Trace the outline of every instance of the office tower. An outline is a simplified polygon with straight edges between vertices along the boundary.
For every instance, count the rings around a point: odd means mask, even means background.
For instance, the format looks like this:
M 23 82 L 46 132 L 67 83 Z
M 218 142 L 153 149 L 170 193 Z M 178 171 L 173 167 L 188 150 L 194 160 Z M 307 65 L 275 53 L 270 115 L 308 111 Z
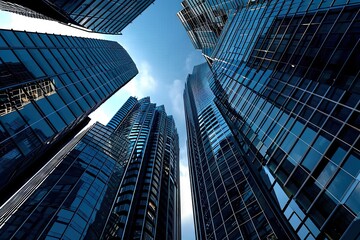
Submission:
M 138 100 L 130 96 L 127 102 L 123 105 L 107 126 L 97 123 L 88 130 L 80 134 L 51 160 L 4 205 L 0 209 L 0 236 L 7 239 L 17 239 L 25 237 L 29 239 L 47 238 L 68 239 L 180 239 L 180 232 L 179 173 L 178 164 L 179 158 L 178 139 L 174 122 L 172 116 L 167 116 L 163 106 L 156 107 L 148 98 Z M 125 113 L 120 121 L 119 116 Z
M 294 239 L 288 225 L 280 219 L 273 204 L 267 202 L 268 194 L 262 193 L 256 179 L 250 171 L 239 147 L 227 124 L 214 103 L 214 96 L 209 87 L 210 67 L 205 63 L 194 67 L 193 73 L 188 76 L 184 94 L 184 100 L 188 140 L 188 152 L 194 211 L 194 219 L 197 239 Z
M 51 160 L 14 196 L 0 208 L 0 236 L 5 239 L 38 239 L 39 237 L 61 239 L 100 239 L 108 221 L 114 218 L 111 207 L 116 196 L 129 157 L 128 150 L 129 142 L 126 137 L 115 133 L 110 129 L 96 122 L 88 131 L 82 132 Z
M 359 63 L 360 50 L 358 24 L 359 26 L 359 1 L 279 1 L 251 1 L 245 8 L 240 7 L 233 17 L 225 26 L 209 61 L 212 70 L 211 87 L 215 95 L 215 102 L 241 147 L 244 158 L 258 178 L 272 195 L 271 201 L 278 204 L 278 209 L 291 225 L 294 232 L 300 239 L 359 239 L 359 205 L 360 193 L 359 174 L 360 170 L 359 123 Z
M 0 202 L 4 202 L 10 196 L 30 177 L 38 170 L 70 139 L 83 127 L 88 123 L 88 115 L 137 74 L 137 68 L 127 52 L 116 42 L 48 34 L 32 33 L 7 30 L 0 30 L 0 149 Z
M 99 33 L 114 34 L 121 34 L 121 31 L 129 24 L 149 6 L 155 1 L 153 0 L 115 0 L 111 1 L 101 0 L 90 1 L 52 0 L 34 0 L 30 1 L 24 0 L 0 0 L 0 10 L 11 12 L 31 17 L 50 20 L 54 20 L 64 24 L 73 26 L 84 30 L 88 30 Z
M 185 1 L 181 2 L 183 9 L 177 14 L 188 34 L 191 41 L 196 49 L 201 49 L 205 57 L 212 54 L 211 53 L 216 44 L 219 37 L 227 20 L 233 16 L 232 12 L 236 10 L 237 6 L 242 3 L 236 0 L 226 1 L 202 1 L 200 4 L 199 1 L 189 0 L 190 1 Z

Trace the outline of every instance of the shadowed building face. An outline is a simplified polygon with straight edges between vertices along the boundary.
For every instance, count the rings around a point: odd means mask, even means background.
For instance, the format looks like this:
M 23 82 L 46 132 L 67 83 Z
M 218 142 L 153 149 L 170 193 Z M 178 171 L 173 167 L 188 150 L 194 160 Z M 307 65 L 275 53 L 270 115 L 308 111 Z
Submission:
M 0 116 L 0 172 L 2 177 L 0 181 L 1 202 L 12 192 L 16 191 L 21 182 L 17 182 L 19 176 L 26 178 L 38 170 L 52 154 L 46 151 L 54 147 L 60 148 L 67 140 L 67 134 L 74 135 L 78 131 L 78 127 L 86 124 L 88 115 L 137 74 L 137 68 L 127 52 L 116 42 L 83 38 L 5 30 L 0 30 Z
M 104 0 L 86 1 L 58 0 L 52 0 L 48 1 L 38 0 L 29 1 L 23 0 L 9 0 L 5 1 L 0 1 L 0 9 L 6 11 L 12 12 L 31 17 L 53 20 L 66 24 L 70 24 L 88 30 L 99 33 L 118 34 L 150 5 L 155 1 L 153 0 L 143 0 L 139 1 L 127 0 L 118 0 L 108 1 Z

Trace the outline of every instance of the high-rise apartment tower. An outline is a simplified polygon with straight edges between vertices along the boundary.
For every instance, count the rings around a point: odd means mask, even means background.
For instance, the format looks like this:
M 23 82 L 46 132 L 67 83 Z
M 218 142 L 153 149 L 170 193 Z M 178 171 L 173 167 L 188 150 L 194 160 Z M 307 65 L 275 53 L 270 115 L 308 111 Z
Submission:
M 80 134 L 51 160 L 7 202 L 0 209 L 0 236 L 9 239 L 17 239 L 21 238 L 32 239 L 44 238 L 69 239 L 180 239 L 179 161 L 178 137 L 173 118 L 166 115 L 164 107 L 151 103 L 149 98 L 138 100 L 131 96 L 106 127 L 97 123 L 88 130 Z

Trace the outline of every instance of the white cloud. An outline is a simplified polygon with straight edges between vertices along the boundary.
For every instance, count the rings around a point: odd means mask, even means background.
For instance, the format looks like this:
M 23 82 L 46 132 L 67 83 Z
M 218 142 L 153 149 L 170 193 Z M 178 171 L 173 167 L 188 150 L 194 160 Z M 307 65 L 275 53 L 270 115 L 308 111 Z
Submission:
M 105 112 L 102 108 L 98 108 L 97 110 L 92 113 L 89 117 L 91 118 L 89 125 L 91 125 L 97 121 L 105 125 L 108 123 L 112 116 L 111 116 Z
M 145 97 L 151 95 L 151 93 L 154 93 L 157 87 L 157 82 L 153 76 L 151 72 L 151 68 L 150 64 L 146 61 L 142 61 L 138 67 L 139 73 L 136 77 L 129 82 L 123 89 L 124 91 L 128 92 L 131 96 L 135 96 L 140 98 Z

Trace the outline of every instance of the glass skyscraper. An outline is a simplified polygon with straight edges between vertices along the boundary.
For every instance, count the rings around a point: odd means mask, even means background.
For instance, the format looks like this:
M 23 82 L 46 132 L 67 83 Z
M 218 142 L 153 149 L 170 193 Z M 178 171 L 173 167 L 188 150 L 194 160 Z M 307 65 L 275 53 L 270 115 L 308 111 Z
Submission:
M 215 46 L 222 31 L 224 26 L 228 19 L 232 17 L 232 12 L 236 9 L 239 4 L 243 4 L 241 0 L 221 1 L 202 1 L 200 4 L 199 1 L 190 0 L 181 2 L 183 9 L 178 12 L 178 16 L 185 28 L 191 41 L 196 49 L 202 49 L 204 56 L 210 55 Z
M 137 68 L 128 54 L 118 43 L 110 41 L 63 36 L 50 34 L 32 33 L 8 30 L 0 30 L 0 172 L 1 176 L 0 185 L 0 198 L 2 202 L 21 186 L 24 180 L 32 176 L 49 159 L 51 155 L 56 153 L 67 140 L 76 134 L 88 121 L 88 115 L 137 74 Z
M 112 211 L 112 205 L 118 191 L 129 156 L 128 151 L 129 142 L 126 137 L 115 133 L 111 129 L 97 123 L 88 130 L 81 133 L 51 160 L 4 205 L 0 209 L 0 237 L 6 239 L 36 239 L 41 238 L 64 239 L 100 239 L 107 226 L 114 218 Z
M 291 231 L 300 239 L 358 239 L 360 235 L 359 221 L 360 177 L 360 134 L 359 85 L 360 62 L 359 1 L 250 1 L 243 8 L 240 4 L 232 16 L 226 23 L 210 55 L 206 56 L 211 69 L 210 85 L 215 95 L 214 101 L 221 113 L 240 147 L 244 159 L 264 190 L 271 193 L 269 200 L 275 204 L 282 218 L 291 225 Z
M 194 216 L 197 239 L 294 239 L 292 232 L 288 230 L 289 225 L 282 221 L 273 208 L 273 204 L 268 202 L 268 195 L 261 192 L 261 186 L 258 186 L 257 181 L 244 158 L 238 144 L 214 102 L 214 95 L 211 91 L 208 80 L 211 75 L 209 66 L 205 63 L 194 67 L 193 73 L 188 76 L 184 94 L 184 100 L 188 138 L 188 146 L 190 173 L 194 206 Z
M 153 0 L 114 0 L 110 1 L 102 0 L 88 1 L 58 0 L 34 0 L 30 1 L 24 0 L 0 0 L 0 10 L 7 11 L 31 17 L 52 20 L 90 30 L 94 32 L 113 34 L 120 34 L 123 29 L 129 24 L 149 6 L 155 1 Z
M 119 193 L 115 207 L 119 219 L 116 227 L 117 235 L 122 239 L 180 239 L 180 213 L 179 168 L 179 149 L 178 136 L 174 121 L 172 116 L 167 116 L 164 107 L 151 103 L 149 97 L 137 101 L 135 98 L 130 98 L 124 105 L 115 115 L 108 125 L 116 131 L 128 135 L 132 151 L 132 155 L 125 174 L 122 187 Z
M 180 239 L 179 160 L 178 138 L 173 118 L 166 115 L 164 107 L 151 103 L 149 97 L 139 100 L 131 97 L 112 119 L 107 126 L 97 123 L 88 130 L 80 134 L 50 161 L 0 209 L 0 236 L 9 239 L 17 239 L 25 237 L 29 239 L 47 238 L 58 239 Z M 119 121 L 119 115 L 123 116 Z

